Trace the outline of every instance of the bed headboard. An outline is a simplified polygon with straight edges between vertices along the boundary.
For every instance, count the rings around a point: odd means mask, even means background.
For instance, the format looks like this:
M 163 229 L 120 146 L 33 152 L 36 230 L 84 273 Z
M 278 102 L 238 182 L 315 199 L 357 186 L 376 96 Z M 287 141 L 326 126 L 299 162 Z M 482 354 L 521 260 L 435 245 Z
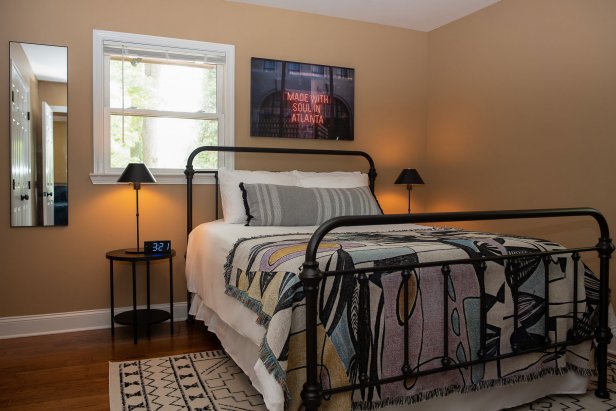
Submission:
M 188 158 L 186 167 L 184 172 L 187 182 L 187 237 L 193 228 L 192 217 L 192 185 L 194 174 L 213 174 L 216 180 L 215 208 L 216 218 L 218 218 L 218 170 L 195 170 L 193 166 L 193 161 L 196 156 L 203 152 L 224 152 L 281 154 L 318 155 L 352 156 L 365 158 L 369 164 L 368 176 L 370 190 L 374 195 L 374 185 L 377 174 L 375 169 L 374 162 L 370 155 L 362 151 L 344 150 L 306 149 L 282 148 L 242 147 L 212 146 L 201 146 L 192 151 Z

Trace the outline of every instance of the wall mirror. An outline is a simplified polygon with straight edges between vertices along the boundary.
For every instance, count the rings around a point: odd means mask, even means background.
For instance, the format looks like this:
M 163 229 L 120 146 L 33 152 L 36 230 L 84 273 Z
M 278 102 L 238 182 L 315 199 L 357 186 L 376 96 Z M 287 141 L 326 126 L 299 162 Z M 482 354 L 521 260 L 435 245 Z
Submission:
M 68 181 L 67 158 L 68 127 L 67 80 L 67 47 L 16 42 L 10 42 L 10 148 L 11 227 L 32 226 L 63 226 L 68 224 Z

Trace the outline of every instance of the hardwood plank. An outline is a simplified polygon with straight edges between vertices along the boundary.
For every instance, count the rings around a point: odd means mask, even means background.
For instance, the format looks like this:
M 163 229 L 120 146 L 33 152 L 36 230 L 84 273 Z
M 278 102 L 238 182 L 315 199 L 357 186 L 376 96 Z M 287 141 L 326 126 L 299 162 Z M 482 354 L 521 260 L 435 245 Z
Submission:
M 0 340 L 0 408 L 10 410 L 70 410 L 74 409 L 97 410 L 109 410 L 108 385 L 108 361 L 121 361 L 175 355 L 221 348 L 219 340 L 199 322 L 189 325 L 184 322 L 175 322 L 174 327 L 174 336 L 170 334 L 169 323 L 160 324 L 152 326 L 149 339 L 145 334 L 139 336 L 139 343 L 133 344 L 132 329 L 128 327 L 116 327 L 116 335 L 112 338 L 110 329 L 68 333 Z

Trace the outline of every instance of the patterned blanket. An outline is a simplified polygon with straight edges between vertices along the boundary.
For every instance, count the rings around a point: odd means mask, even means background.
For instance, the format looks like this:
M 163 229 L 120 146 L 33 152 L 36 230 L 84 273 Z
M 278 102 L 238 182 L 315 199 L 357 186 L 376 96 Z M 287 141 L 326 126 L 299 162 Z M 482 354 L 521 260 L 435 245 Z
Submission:
M 409 282 L 408 312 L 404 312 L 402 279 L 399 272 L 372 273 L 369 277 L 369 311 L 371 325 L 368 370 L 371 375 L 383 378 L 400 375 L 403 357 L 404 315 L 409 319 L 409 356 L 411 369 L 416 372 L 441 367 L 443 356 L 443 320 L 448 323 L 448 360 L 455 364 L 477 359 L 480 348 L 480 281 L 474 265 L 450 265 L 450 276 L 444 277 L 440 266 L 412 270 Z M 225 268 L 226 292 L 258 314 L 258 321 L 266 330 L 260 353 L 261 360 L 286 391 L 286 409 L 299 409 L 299 394 L 305 378 L 305 308 L 302 284 L 298 277 L 310 234 L 286 234 L 240 239 L 230 252 Z M 483 256 L 521 255 L 539 251 L 564 249 L 560 245 L 544 240 L 447 229 L 427 229 L 410 231 L 331 233 L 321 243 L 317 256 L 321 270 L 330 270 L 397 265 Z M 409 404 L 456 392 L 466 392 L 574 371 L 586 375 L 594 374 L 590 341 L 575 346 L 528 354 L 447 371 L 333 396 L 321 406 L 325 409 L 374 409 L 393 404 Z M 485 273 L 486 357 L 513 352 L 513 347 L 528 348 L 544 342 L 546 295 L 544 262 L 538 257 L 519 257 L 514 270 L 512 264 L 501 261 L 488 262 Z M 320 374 L 324 388 L 359 382 L 358 319 L 359 282 L 353 275 L 325 279 L 321 285 L 319 300 L 319 350 Z M 564 341 L 573 323 L 573 267 L 578 264 L 578 327 L 582 335 L 591 335 L 599 281 L 578 261 L 573 261 L 570 254 L 551 255 L 549 266 L 549 320 L 547 325 L 550 341 Z M 448 299 L 448 312 L 444 320 L 444 298 Z M 518 326 L 514 321 L 514 309 L 518 311 Z M 444 281 L 448 282 L 445 298 Z

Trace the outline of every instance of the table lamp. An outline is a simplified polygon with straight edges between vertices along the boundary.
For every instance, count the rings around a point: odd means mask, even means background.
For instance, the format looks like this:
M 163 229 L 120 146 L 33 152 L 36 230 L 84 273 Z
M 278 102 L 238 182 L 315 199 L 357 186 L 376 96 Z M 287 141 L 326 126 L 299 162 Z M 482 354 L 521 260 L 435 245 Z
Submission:
M 395 181 L 395 184 L 406 184 L 408 192 L 408 212 L 410 215 L 410 196 L 412 188 L 412 185 L 417 184 L 424 184 L 424 182 L 416 169 L 407 168 L 403 169 L 398 177 Z
M 145 164 L 141 163 L 129 163 L 117 181 L 120 182 L 125 182 L 132 183 L 136 194 L 136 228 L 137 248 L 128 250 L 125 252 L 135 254 L 143 252 L 140 248 L 139 233 L 139 205 L 138 194 L 141 187 L 141 183 L 153 183 L 157 182 Z

